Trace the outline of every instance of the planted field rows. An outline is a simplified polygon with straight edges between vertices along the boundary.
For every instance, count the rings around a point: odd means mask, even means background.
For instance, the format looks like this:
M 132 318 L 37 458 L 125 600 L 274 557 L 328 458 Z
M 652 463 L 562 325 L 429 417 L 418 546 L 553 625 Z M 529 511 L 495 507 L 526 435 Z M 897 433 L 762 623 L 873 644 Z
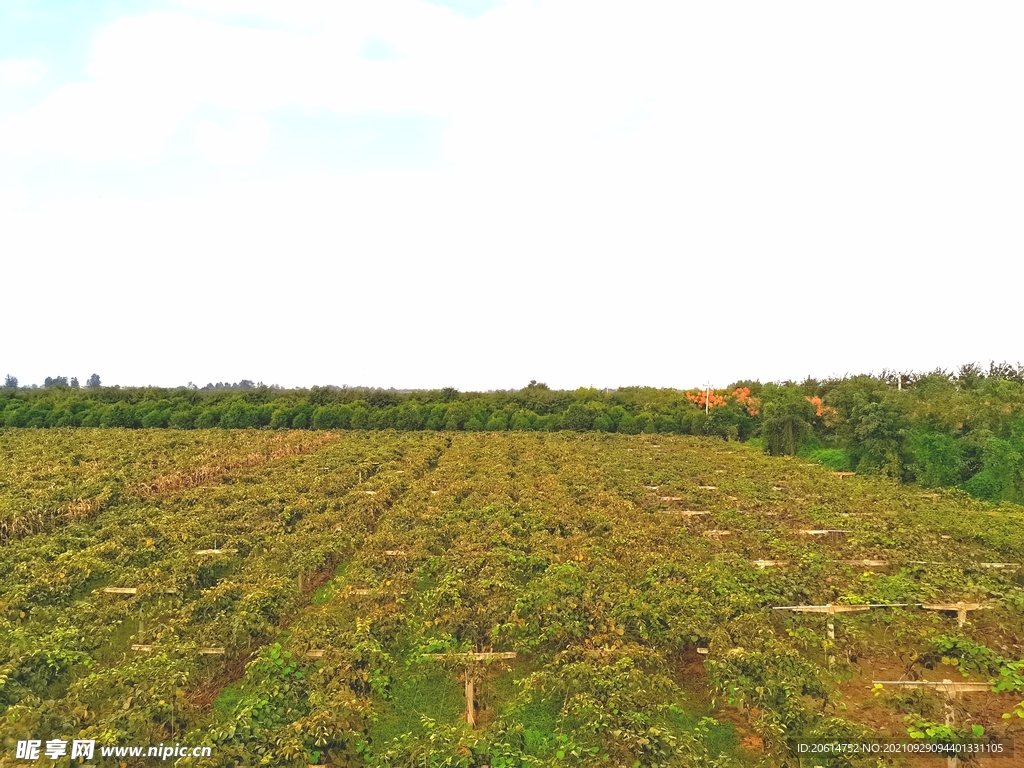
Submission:
M 153 468 L 127 456 L 161 449 L 151 432 L 117 434 L 119 460 L 89 475 L 92 490 L 118 476 L 133 489 L 86 518 L 0 546 L 1 655 L 3 738 L 94 738 L 111 743 L 207 743 L 214 747 L 210 765 L 749 765 L 791 758 L 797 742 L 938 733 L 1020 736 L 1019 718 L 1004 719 L 1021 701 L 1022 511 L 831 472 L 790 459 L 769 458 L 744 445 L 683 437 L 514 433 L 343 433 L 299 450 L 261 444 L 262 461 L 220 460 L 221 470 L 187 481 L 195 467 L 216 466 L 197 431 Z M 5 469 L 5 497 L 67 503 L 84 481 L 67 479 L 38 452 L 32 471 Z M 107 432 L 81 430 L 64 436 L 76 445 L 49 445 L 61 468 L 83 448 L 118 456 Z M 948 703 L 941 686 L 876 686 L 875 681 L 938 683 L 946 679 L 985 685 Z

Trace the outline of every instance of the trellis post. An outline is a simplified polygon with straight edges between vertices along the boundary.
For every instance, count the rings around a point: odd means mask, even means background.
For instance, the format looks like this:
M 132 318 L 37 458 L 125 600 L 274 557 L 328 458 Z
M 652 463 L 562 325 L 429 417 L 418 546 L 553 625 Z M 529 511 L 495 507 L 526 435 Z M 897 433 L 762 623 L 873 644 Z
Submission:
M 948 727 L 955 723 L 955 712 L 953 703 L 959 694 L 973 692 L 992 692 L 992 684 L 988 683 L 966 682 L 954 682 L 949 679 L 945 679 L 940 682 L 922 681 L 872 681 L 874 686 L 889 686 L 919 689 L 932 689 L 944 693 L 946 697 L 945 712 L 945 723 Z M 947 768 L 955 768 L 959 763 L 959 758 L 954 755 L 947 757 Z
M 466 718 L 471 728 L 475 728 L 476 722 L 475 693 L 475 679 L 470 661 L 484 661 L 497 658 L 504 659 L 513 659 L 517 657 L 517 652 L 457 652 L 447 654 L 424 654 L 424 657 L 436 660 L 455 659 L 463 659 L 466 663 L 464 673 L 464 687 L 466 702 Z

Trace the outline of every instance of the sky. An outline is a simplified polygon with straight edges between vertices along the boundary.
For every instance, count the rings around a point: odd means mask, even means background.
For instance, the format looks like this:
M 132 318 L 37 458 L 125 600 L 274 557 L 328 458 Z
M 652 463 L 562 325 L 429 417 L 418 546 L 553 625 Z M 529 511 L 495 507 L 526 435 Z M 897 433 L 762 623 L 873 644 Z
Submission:
M 645 385 L 682 388 L 876 371 L 949 369 L 967 361 L 1024 361 L 1020 298 L 1024 274 L 1024 5 L 1018 2 L 730 2 L 554 0 L 0 0 L 0 371 L 28 384 L 52 376 L 101 376 L 105 384 L 173 386 L 245 379 L 280 384 L 511 389 L 537 379 L 557 388 Z

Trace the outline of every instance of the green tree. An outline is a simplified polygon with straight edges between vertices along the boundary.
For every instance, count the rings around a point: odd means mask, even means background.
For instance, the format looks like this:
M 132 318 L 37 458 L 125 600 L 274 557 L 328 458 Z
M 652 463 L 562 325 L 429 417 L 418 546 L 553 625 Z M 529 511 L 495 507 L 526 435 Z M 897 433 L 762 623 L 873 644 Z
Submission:
M 580 432 L 589 430 L 593 424 L 594 416 L 591 411 L 582 404 L 578 403 L 573 403 L 567 408 L 562 417 L 562 428 L 568 430 L 578 431 Z
M 491 431 L 504 431 L 508 429 L 508 415 L 506 412 L 498 410 L 491 414 L 485 426 L 486 430 Z
M 534 425 L 537 417 L 534 413 L 525 409 L 519 409 L 513 415 L 511 422 L 510 429 L 517 431 L 530 431 L 534 429 Z
M 800 444 L 812 433 L 811 422 L 815 414 L 815 408 L 798 389 L 790 387 L 766 387 L 764 391 L 765 402 L 763 408 L 762 431 L 766 449 L 771 455 L 796 455 Z
M 861 458 L 858 464 L 858 471 L 878 472 L 894 478 L 902 478 L 904 463 L 904 443 L 908 425 L 905 413 L 899 403 L 894 399 L 889 397 L 876 402 L 863 402 L 853 408 L 851 419 L 853 435 L 861 452 Z
M 911 463 L 911 468 L 918 482 L 929 487 L 954 485 L 960 482 L 963 470 L 963 458 L 960 444 L 950 435 L 939 432 L 921 429 L 910 432 L 908 440 Z
M 409 431 L 419 430 L 423 428 L 424 424 L 418 406 L 412 403 L 406 403 L 398 408 L 395 424 L 397 429 Z

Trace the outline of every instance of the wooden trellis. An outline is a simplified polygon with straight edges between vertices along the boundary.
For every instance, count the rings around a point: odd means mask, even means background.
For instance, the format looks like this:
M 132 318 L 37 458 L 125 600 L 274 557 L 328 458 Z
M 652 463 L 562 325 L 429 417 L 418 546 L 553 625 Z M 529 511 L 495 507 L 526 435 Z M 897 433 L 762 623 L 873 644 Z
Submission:
M 424 658 L 436 660 L 461 660 L 466 662 L 464 674 L 464 688 L 466 703 L 466 717 L 470 727 L 475 728 L 476 724 L 475 689 L 475 679 L 469 661 L 485 661 L 495 659 L 513 659 L 517 657 L 517 652 L 454 652 L 443 654 L 424 654 Z
M 819 613 L 828 615 L 826 626 L 827 628 L 827 635 L 830 640 L 835 640 L 835 631 L 834 616 L 839 613 L 856 612 L 865 612 L 876 606 L 868 604 L 860 605 L 830 604 L 824 605 L 815 605 L 785 606 L 775 607 L 774 610 L 788 610 L 793 612 L 810 613 Z
M 959 602 L 955 603 L 922 603 L 918 605 L 926 610 L 946 611 L 957 612 L 958 626 L 962 628 L 967 623 L 967 613 L 970 611 L 990 609 L 991 606 L 979 603 L 972 603 Z
M 967 620 L 967 615 L 969 611 L 990 609 L 992 606 L 986 604 L 958 602 L 955 603 L 911 603 L 891 604 L 837 605 L 829 604 L 822 606 L 807 605 L 803 606 L 783 606 L 773 607 L 773 610 L 788 610 L 798 612 L 826 613 L 831 616 L 840 612 L 862 611 L 878 608 L 917 607 L 927 610 L 957 612 L 959 626 L 963 627 Z M 829 633 L 830 639 L 834 639 L 834 628 L 830 617 Z
M 460 659 L 480 661 L 495 659 L 513 659 L 517 657 L 517 652 L 456 652 L 445 654 L 424 654 L 424 658 L 439 659 L 460 658 Z
M 196 652 L 200 655 L 224 655 L 227 650 L 223 647 L 208 647 L 206 648 L 199 648 Z M 151 652 L 155 650 L 156 646 L 149 644 L 131 644 L 131 650 L 137 652 Z
M 993 693 L 993 685 L 989 683 L 964 682 L 945 679 L 939 682 L 925 681 L 872 681 L 875 686 L 886 686 L 906 688 L 921 690 L 934 690 L 946 695 L 945 714 L 945 723 L 948 727 L 955 723 L 955 713 L 953 702 L 960 695 L 965 693 L 984 692 Z M 957 755 L 947 756 L 947 768 L 954 768 L 960 763 Z

